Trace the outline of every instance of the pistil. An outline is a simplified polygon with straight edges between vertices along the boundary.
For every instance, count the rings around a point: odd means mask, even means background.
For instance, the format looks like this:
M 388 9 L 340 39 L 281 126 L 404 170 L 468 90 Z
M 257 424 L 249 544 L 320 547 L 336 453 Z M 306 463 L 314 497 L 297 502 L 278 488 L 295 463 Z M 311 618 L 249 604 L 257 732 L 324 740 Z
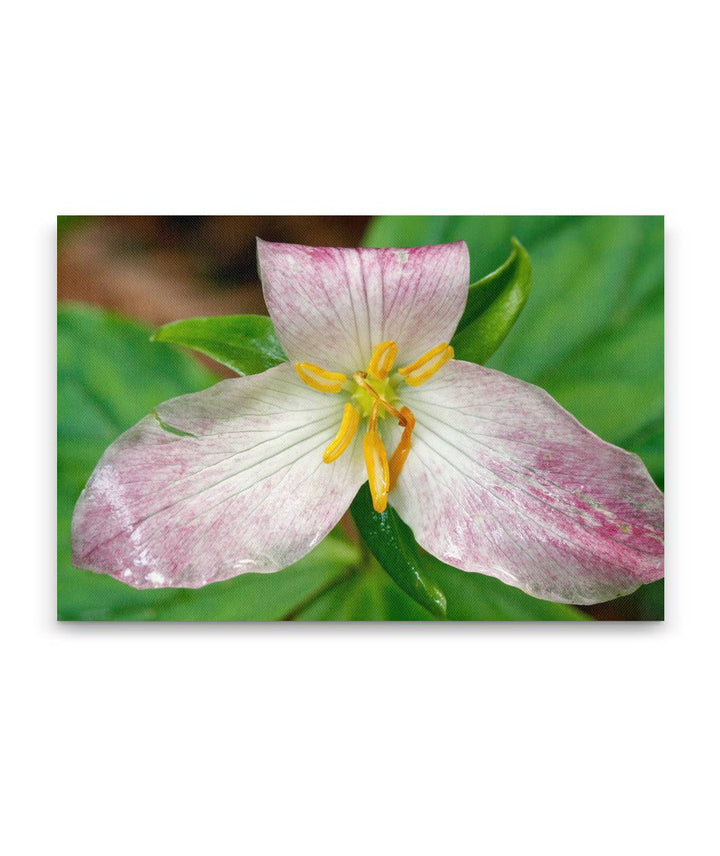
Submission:
M 368 392 L 375 400 L 373 407 L 375 409 L 379 406 L 395 417 L 401 425 L 405 427 L 406 421 L 401 412 L 394 407 L 373 388 L 367 381 L 368 373 L 359 371 L 353 375 L 353 379 L 357 384 Z

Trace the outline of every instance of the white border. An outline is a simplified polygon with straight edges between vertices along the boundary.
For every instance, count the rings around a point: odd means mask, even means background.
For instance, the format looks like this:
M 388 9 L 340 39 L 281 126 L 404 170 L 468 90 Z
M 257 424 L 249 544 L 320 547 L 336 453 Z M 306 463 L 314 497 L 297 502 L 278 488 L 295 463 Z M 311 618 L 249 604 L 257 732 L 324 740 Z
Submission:
M 3 216 L 5 323 L 4 449 L 5 543 L 11 548 L 3 566 L 4 723 L 8 852 L 129 853 L 564 853 L 708 852 L 715 834 L 709 797 L 717 759 L 715 682 L 718 563 L 711 541 L 717 530 L 717 238 L 716 31 L 696 1 L 672 10 L 645 2 L 498 4 L 488 8 L 448 0 L 440 5 L 371 2 L 346 8 L 330 2 L 261 6 L 208 2 L 199 7 L 128 2 L 121 7 L 71 2 L 14 7 L 2 61 L 8 93 Z M 665 213 L 667 217 L 668 491 L 668 619 L 664 625 L 381 627 L 58 626 L 53 622 L 53 234 L 55 213 Z

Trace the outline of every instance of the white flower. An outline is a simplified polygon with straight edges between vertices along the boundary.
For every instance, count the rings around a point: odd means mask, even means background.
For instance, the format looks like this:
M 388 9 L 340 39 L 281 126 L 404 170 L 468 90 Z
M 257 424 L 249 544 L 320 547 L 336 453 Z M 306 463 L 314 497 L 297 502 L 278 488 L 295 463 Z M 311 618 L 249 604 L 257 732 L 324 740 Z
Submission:
M 662 497 L 638 458 L 593 436 L 542 390 L 485 367 L 455 360 L 449 343 L 466 304 L 469 279 L 468 252 L 464 243 L 406 249 L 329 249 L 259 242 L 259 261 L 266 303 L 289 361 L 258 375 L 223 381 L 208 390 L 168 401 L 124 434 L 106 451 L 78 502 L 73 521 L 74 562 L 78 567 L 106 573 L 137 587 L 178 586 L 195 587 L 243 573 L 279 571 L 311 550 L 335 525 L 367 478 L 377 512 L 389 502 L 412 529 L 420 546 L 442 560 L 461 569 L 493 575 L 538 597 L 579 604 L 607 600 L 663 576 Z

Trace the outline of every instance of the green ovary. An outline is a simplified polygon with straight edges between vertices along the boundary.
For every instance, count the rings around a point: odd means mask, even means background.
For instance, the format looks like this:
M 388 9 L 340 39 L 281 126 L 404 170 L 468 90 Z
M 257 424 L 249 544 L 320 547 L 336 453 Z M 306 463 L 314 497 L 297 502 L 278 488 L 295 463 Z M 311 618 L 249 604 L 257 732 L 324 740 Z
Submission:
M 351 401 L 357 409 L 362 417 L 370 417 L 375 398 L 369 391 L 353 381 L 355 389 L 351 394 Z M 376 393 L 388 403 L 392 405 L 398 401 L 399 397 L 396 392 L 391 377 L 381 381 L 369 376 L 364 380 Z M 390 414 L 382 407 L 378 409 L 378 418 L 382 419 Z

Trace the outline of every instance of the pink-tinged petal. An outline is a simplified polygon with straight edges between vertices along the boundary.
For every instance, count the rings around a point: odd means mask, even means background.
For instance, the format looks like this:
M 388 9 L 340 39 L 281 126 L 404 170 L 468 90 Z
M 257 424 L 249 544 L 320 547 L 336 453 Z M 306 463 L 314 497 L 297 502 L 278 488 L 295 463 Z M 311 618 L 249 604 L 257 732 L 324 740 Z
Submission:
M 409 456 L 389 501 L 413 530 L 419 545 L 440 559 L 462 569 L 492 575 L 539 598 L 578 604 L 601 602 L 628 593 L 663 576 L 663 498 L 638 457 L 605 442 L 584 428 L 543 390 L 490 369 L 465 362 L 451 361 L 437 376 L 418 389 L 402 389 L 403 403 L 411 408 L 417 420 Z
M 353 372 L 366 366 L 376 344 L 392 339 L 399 345 L 398 365 L 410 362 L 440 342 L 450 341 L 466 304 L 469 281 L 469 256 L 465 242 L 405 249 L 317 248 L 258 240 L 258 258 L 265 299 L 279 338 L 290 360 L 311 362 L 335 371 Z
M 125 433 L 107 449 L 76 505 L 72 526 L 73 560 L 76 567 L 109 574 L 137 588 L 172 586 L 192 588 L 247 572 L 273 572 L 289 565 L 310 551 L 337 523 L 365 478 L 360 439 L 330 466 L 323 462 L 323 451 L 335 436 L 344 410 L 339 396 L 324 395 L 309 388 L 298 379 L 292 366 L 283 364 L 258 375 L 223 381 L 208 390 L 170 400 Z

